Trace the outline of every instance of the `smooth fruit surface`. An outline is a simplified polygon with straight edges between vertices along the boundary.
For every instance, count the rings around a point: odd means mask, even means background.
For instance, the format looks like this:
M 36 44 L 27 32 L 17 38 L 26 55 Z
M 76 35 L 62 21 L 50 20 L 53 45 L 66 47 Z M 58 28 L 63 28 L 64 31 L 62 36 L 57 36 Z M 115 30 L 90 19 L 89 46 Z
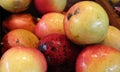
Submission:
M 96 3 L 97 2 L 89 1 L 83 1 L 79 2 L 72 6 L 68 11 L 65 17 L 64 22 L 64 29 L 67 36 L 70 40 L 77 44 L 89 44 L 98 43 L 102 41 L 105 37 L 107 34 L 109 23 L 109 21 L 108 16 L 106 12 L 103 8 L 103 7 Z
M 35 25 L 34 18 L 31 14 L 14 14 L 10 15 L 7 19 L 3 21 L 3 27 L 6 27 L 4 28 L 8 30 L 11 31 L 9 30 L 20 29 L 25 29 L 30 31 L 33 32 L 34 30 Z
M 62 12 L 64 9 L 66 5 L 67 1 L 68 0 L 34 0 L 34 3 L 37 10 L 41 13 L 55 12 Z
M 10 12 L 15 13 L 21 12 L 26 10 L 29 6 L 32 0 L 0 0 L 0 4 L 2 8 Z
M 42 38 L 47 35 L 53 33 L 57 33 L 64 34 L 64 30 L 63 25 L 64 14 L 53 12 L 49 13 L 48 13 L 42 16 L 42 17 L 36 25 L 34 31 L 35 34 L 40 38 Z
M 84 49 L 78 56 L 76 63 L 76 72 L 120 72 L 120 51 L 111 47 L 102 45 L 91 45 L 93 46 L 89 46 Z
M 120 30 L 117 28 L 113 26 L 109 26 L 108 32 L 106 38 L 100 43 L 108 46 L 110 46 L 119 50 L 120 50 Z
M 47 70 L 47 64 L 46 60 L 44 56 L 41 52 L 36 49 L 30 48 L 18 47 L 14 47 L 5 52 L 1 58 L 0 67 L 0 72 L 46 72 Z

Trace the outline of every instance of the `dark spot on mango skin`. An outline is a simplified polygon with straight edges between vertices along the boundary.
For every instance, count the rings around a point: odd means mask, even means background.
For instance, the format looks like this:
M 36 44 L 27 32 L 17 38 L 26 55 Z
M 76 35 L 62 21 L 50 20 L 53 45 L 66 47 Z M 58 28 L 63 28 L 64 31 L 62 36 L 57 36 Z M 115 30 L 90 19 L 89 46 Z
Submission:
M 74 12 L 73 16 L 74 15 L 75 15 L 79 14 L 80 10 L 78 7 Z
M 19 43 L 19 39 L 18 40 L 17 38 L 16 43 Z
M 74 15 L 76 15 L 80 13 L 80 9 L 78 8 L 73 12 L 75 13 L 68 13 L 67 18 L 67 20 L 71 20 L 69 19 Z
M 70 19 L 72 15 L 72 13 L 68 13 L 67 18 L 67 20 L 71 20 Z

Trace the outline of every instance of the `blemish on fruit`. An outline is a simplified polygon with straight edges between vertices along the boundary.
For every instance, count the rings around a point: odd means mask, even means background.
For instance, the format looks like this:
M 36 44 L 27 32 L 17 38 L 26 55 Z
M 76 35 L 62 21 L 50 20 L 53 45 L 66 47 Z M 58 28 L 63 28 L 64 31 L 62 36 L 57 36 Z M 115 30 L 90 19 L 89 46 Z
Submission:
M 101 17 L 97 16 L 97 20 L 98 19 Z
M 79 35 L 76 35 L 75 38 L 79 38 Z
M 74 11 L 74 15 L 80 14 L 79 13 L 80 9 L 78 8 Z
M 43 44 L 38 47 L 38 48 L 40 51 L 45 52 L 46 50 L 46 43 Z
M 71 17 L 73 15 L 70 13 L 68 13 L 67 17 L 68 21 Z
M 19 39 L 18 40 L 17 38 L 16 43 L 19 43 Z

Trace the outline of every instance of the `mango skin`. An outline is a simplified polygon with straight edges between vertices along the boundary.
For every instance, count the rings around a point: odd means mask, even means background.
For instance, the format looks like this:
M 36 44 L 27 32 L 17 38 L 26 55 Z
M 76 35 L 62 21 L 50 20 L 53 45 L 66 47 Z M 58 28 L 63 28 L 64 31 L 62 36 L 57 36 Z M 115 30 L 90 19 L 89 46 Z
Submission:
M 105 10 L 98 4 L 92 1 L 83 1 L 79 2 L 72 6 L 68 11 L 64 19 L 64 29 L 67 36 L 70 40 L 76 44 L 80 45 L 81 44 L 92 44 L 101 42 L 103 39 L 104 41 L 104 39 L 107 34 L 108 29 L 109 25 L 109 21 L 108 16 Z
M 65 7 L 67 4 L 67 0 L 34 0 L 34 3 L 35 7 L 38 11 L 39 12 L 43 14 L 50 12 L 60 12 L 64 11 Z
M 120 72 L 120 51 L 109 46 L 101 45 L 90 45 L 92 46 L 87 46 L 78 56 L 76 63 L 76 72 Z
M 100 43 L 104 45 L 110 46 L 119 50 L 120 50 L 120 30 L 117 28 L 113 26 L 109 26 L 108 32 L 106 37 L 103 42 Z
M 19 13 L 24 11 L 28 9 L 30 4 L 32 1 L 33 0 L 0 0 L 0 6 L 7 11 L 13 13 Z
M 0 63 L 0 72 L 46 72 L 47 70 L 47 62 L 43 54 L 38 50 L 34 48 L 19 47 L 19 46 L 17 47 L 13 47 L 8 50 L 2 55 Z

